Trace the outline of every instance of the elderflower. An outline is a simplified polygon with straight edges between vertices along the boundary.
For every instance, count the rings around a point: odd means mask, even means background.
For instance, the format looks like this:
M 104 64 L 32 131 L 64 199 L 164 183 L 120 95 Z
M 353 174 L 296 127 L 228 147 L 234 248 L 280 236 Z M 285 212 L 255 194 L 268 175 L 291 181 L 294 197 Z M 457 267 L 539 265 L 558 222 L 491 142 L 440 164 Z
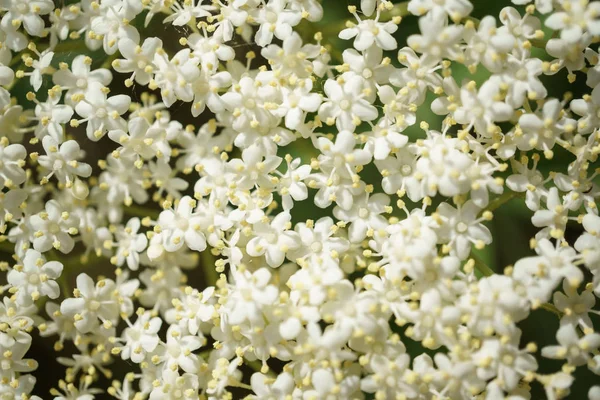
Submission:
M 600 399 L 593 375 L 600 375 L 600 308 L 600 179 L 600 3 L 587 0 L 501 0 L 489 3 L 466 0 L 327 0 L 0 0 L 0 276 L 0 399 L 58 400 L 297 399 L 497 400 L 586 398 Z

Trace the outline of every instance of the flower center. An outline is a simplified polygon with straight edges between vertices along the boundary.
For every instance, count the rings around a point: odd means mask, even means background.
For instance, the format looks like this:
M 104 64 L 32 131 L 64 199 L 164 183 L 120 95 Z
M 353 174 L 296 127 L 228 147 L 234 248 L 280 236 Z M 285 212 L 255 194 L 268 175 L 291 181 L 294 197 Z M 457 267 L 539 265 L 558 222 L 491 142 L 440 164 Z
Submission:
M 183 231 L 185 231 L 187 230 L 189 226 L 189 222 L 187 219 L 183 218 L 178 218 L 176 224 L 177 228 Z
M 312 243 L 310 247 L 313 252 L 317 253 L 321 252 L 321 251 L 323 247 L 322 243 L 318 241 L 316 241 Z
M 516 72 L 516 76 L 518 80 L 526 80 L 528 75 L 528 73 L 526 69 L 525 68 L 521 68 Z
M 61 231 L 59 224 L 55 222 L 51 222 L 48 227 L 48 231 L 52 234 L 55 234 Z
M 107 115 L 108 114 L 106 109 L 102 107 L 101 107 L 96 110 L 95 114 L 97 118 L 105 118 Z
M 358 213 L 360 218 L 364 219 L 368 217 L 369 215 L 369 210 L 365 208 L 360 208 Z
M 39 275 L 35 273 L 29 275 L 28 280 L 30 284 L 35 285 L 39 283 L 40 279 L 39 280 Z
M 465 233 L 468 229 L 468 225 L 463 222 L 459 222 L 456 226 L 456 228 L 457 232 L 461 233 Z
M 96 311 L 100 308 L 101 304 L 96 300 L 91 300 L 89 304 L 89 309 L 92 311 Z

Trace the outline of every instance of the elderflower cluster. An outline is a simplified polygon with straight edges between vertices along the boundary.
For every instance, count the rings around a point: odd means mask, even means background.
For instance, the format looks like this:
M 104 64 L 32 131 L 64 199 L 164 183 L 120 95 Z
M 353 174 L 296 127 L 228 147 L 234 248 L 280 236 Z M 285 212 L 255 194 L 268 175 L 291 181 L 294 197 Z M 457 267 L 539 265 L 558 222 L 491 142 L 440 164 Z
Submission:
M 260 399 L 495 400 L 562 399 L 579 387 L 592 400 L 600 400 L 600 386 L 577 377 L 583 369 L 600 376 L 600 338 L 597 299 L 600 295 L 600 217 L 598 211 L 600 162 L 600 2 L 581 0 L 512 0 L 496 15 L 473 18 L 474 6 L 469 0 L 363 0 L 347 7 L 342 23 L 327 16 L 339 3 L 331 0 L 0 0 L 0 245 L 3 275 L 0 308 L 0 399 L 123 400 Z M 494 272 L 480 256 L 497 241 L 490 228 L 496 210 L 510 202 L 522 205 L 533 228 L 529 254 Z M 556 320 L 556 326 L 539 326 L 539 333 L 551 331 L 552 344 L 522 339 L 522 326 L 536 311 Z M 62 367 L 61 380 L 42 390 L 46 373 Z M 565 81 L 584 90 L 557 94 L 556 85 Z M 511 258 L 511 247 L 495 249 Z

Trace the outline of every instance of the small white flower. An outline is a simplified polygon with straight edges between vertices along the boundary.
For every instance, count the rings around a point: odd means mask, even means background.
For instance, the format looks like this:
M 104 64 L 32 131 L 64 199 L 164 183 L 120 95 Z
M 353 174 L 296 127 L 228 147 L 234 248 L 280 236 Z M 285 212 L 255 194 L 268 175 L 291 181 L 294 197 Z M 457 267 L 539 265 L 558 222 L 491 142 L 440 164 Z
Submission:
M 265 255 L 267 263 L 274 268 L 278 267 L 283 263 L 285 256 L 288 251 L 300 246 L 298 233 L 289 230 L 291 223 L 291 216 L 289 212 L 283 212 L 275 216 L 270 223 L 263 222 L 259 222 L 253 225 L 253 232 L 255 237 L 250 240 L 246 246 L 246 251 L 250 256 L 257 257 Z
M 324 103 L 320 106 L 318 111 L 319 115 L 326 123 L 331 125 L 335 123 L 337 127 L 340 131 L 348 131 L 352 132 L 364 121 L 370 121 L 376 119 L 378 114 L 377 109 L 366 100 L 363 92 L 364 86 L 364 79 L 360 76 L 353 76 L 346 82 L 342 84 L 334 80 L 327 80 L 324 86 L 324 90 L 327 97 Z
M 438 222 L 440 228 L 435 228 L 438 235 L 438 241 L 447 245 L 450 254 L 453 254 L 464 260 L 469 256 L 473 244 L 479 249 L 492 242 L 492 237 L 491 233 L 481 222 L 486 220 L 490 217 L 485 213 L 479 218 L 476 217 L 480 213 L 481 209 L 470 200 L 455 209 L 447 203 L 443 203 L 438 207 L 435 218 Z
M 17 289 L 17 301 L 21 304 L 28 305 L 42 296 L 47 296 L 52 299 L 57 298 L 61 292 L 58 284 L 55 280 L 59 278 L 63 269 L 63 265 L 56 261 L 45 262 L 47 261 L 37 250 L 28 249 L 22 263 L 24 264 L 15 266 L 7 275 L 8 283 Z
M 175 252 L 185 245 L 192 250 L 199 251 L 203 251 L 206 247 L 206 240 L 202 230 L 200 217 L 193 211 L 196 206 L 196 201 L 188 196 L 182 197 L 174 210 L 163 210 L 159 216 L 158 223 L 161 229 L 162 244 L 167 252 Z
M 65 254 L 70 253 L 75 244 L 74 239 L 70 236 L 78 233 L 77 225 L 79 221 L 78 217 L 67 211 L 55 200 L 49 200 L 45 206 L 45 211 L 42 211 L 35 215 L 31 216 L 30 222 L 32 230 L 32 242 L 34 249 L 40 252 L 46 252 L 53 248 L 53 247 Z
M 115 254 L 111 259 L 111 262 L 119 267 L 126 263 L 128 268 L 135 271 L 139 268 L 139 263 L 140 255 L 147 247 L 148 241 L 144 233 L 138 233 L 140 226 L 140 222 L 139 218 L 131 218 L 124 227 L 121 227 L 114 233 L 115 237 L 115 243 L 112 245 L 117 247 Z
M 86 129 L 86 133 L 89 139 L 93 141 L 97 141 L 103 137 L 107 131 L 119 129 L 124 130 L 126 125 L 125 120 L 119 117 L 128 111 L 132 99 L 126 95 L 116 95 L 111 97 L 107 97 L 108 90 L 98 82 L 91 82 L 88 87 L 84 95 L 80 97 L 81 101 L 76 104 L 75 111 L 82 119 L 76 121 L 76 125 L 87 121 Z
M 379 22 L 380 12 L 378 8 L 375 19 L 366 19 L 362 20 L 354 8 L 351 12 L 357 20 L 358 24 L 343 30 L 338 34 L 341 39 L 348 40 L 355 37 L 353 45 L 357 50 L 361 51 L 366 50 L 375 44 L 383 50 L 393 50 L 397 48 L 397 43 L 395 39 L 392 35 L 398 28 L 397 24 L 392 21 L 384 22 Z
M 594 333 L 584 334 L 581 338 L 572 324 L 565 324 L 558 329 L 556 336 L 559 345 L 547 346 L 542 349 L 542 356 L 555 359 L 566 359 L 568 363 L 574 366 L 584 365 L 591 357 L 590 353 L 592 353 L 600 347 L 600 334 Z
M 48 14 L 54 9 L 54 4 L 49 0 L 38 0 L 34 1 L 26 0 L 1 0 L 0 7 L 7 11 L 3 16 L 1 23 L 3 29 L 17 27 L 22 23 L 28 34 L 34 36 L 42 36 L 45 25 L 44 21 L 41 16 Z
M 78 161 L 78 158 L 81 158 L 81 151 L 79 145 L 76 141 L 72 140 L 67 141 L 59 145 L 57 141 L 51 136 L 45 136 L 42 141 L 43 147 L 47 154 L 43 156 L 39 156 L 38 163 L 46 170 L 51 171 L 42 180 L 48 182 L 50 177 L 55 176 L 59 182 L 65 184 L 67 188 L 72 187 L 74 180 L 78 177 L 82 177 L 86 178 L 91 175 L 92 169 L 90 165 Z
M 115 289 L 115 283 L 109 279 L 99 280 L 95 285 L 93 280 L 86 273 L 82 273 L 77 276 L 77 287 L 74 292 L 77 297 L 64 299 L 60 307 L 61 313 L 72 318 L 75 322 L 75 326 L 79 332 L 84 333 L 90 332 L 98 327 L 100 320 L 106 328 L 110 328 L 114 322 L 118 320 L 119 310 L 119 306 L 114 293 Z

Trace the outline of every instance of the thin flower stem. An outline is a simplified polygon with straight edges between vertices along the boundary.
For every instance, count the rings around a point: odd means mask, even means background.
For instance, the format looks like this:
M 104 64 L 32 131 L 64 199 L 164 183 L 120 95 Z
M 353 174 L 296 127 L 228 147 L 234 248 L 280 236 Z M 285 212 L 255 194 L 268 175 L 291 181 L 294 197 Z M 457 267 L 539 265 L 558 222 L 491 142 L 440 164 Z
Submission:
M 205 282 L 207 286 L 214 286 L 219 279 L 219 275 L 215 268 L 215 260 L 216 262 L 215 256 L 211 252 L 209 248 L 200 253 L 202 262 L 202 265 L 201 265 L 206 282 Z
M 471 254 L 471 258 L 475 261 L 475 268 L 484 276 L 491 276 L 495 274 L 495 273 L 481 258 L 474 254 Z
M 249 367 L 253 370 L 257 372 L 261 372 L 262 374 L 262 364 L 260 360 L 256 360 L 252 361 L 244 360 L 244 364 Z M 270 369 L 267 371 L 266 375 L 272 377 L 276 377 Z
M 547 311 L 556 314 L 559 318 L 563 315 L 562 314 L 553 304 L 549 303 L 544 303 L 540 305 L 540 309 L 541 308 Z
M 7 241 L 0 241 L 0 251 L 4 253 L 10 254 L 14 254 L 14 244 L 11 243 Z
M 493 211 L 497 209 L 503 205 L 507 203 L 514 198 L 522 197 L 525 195 L 522 193 L 515 192 L 509 191 L 511 192 L 506 192 L 492 201 L 486 209 L 489 211 Z
M 137 205 L 133 204 L 124 209 L 124 213 L 134 217 L 138 217 L 142 218 L 149 217 L 153 219 L 157 219 L 160 212 L 159 210 L 144 207 Z

